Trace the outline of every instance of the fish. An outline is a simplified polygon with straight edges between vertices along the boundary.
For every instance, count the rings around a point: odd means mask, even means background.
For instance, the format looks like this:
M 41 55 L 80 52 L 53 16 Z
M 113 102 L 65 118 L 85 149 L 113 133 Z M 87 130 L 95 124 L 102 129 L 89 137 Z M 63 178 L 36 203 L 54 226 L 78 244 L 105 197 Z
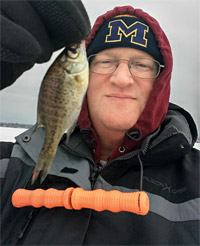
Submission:
M 63 135 L 67 134 L 67 143 L 76 125 L 81 109 L 84 98 L 88 87 L 89 75 L 89 71 L 85 45 L 85 41 L 81 41 L 80 43 L 71 45 L 65 48 L 55 60 L 48 70 L 41 84 L 38 98 L 37 115 L 37 121 L 35 131 L 42 126 L 45 130 L 45 139 L 36 165 L 33 172 L 32 179 L 32 183 L 33 185 L 40 173 L 40 184 L 44 181 L 48 173 L 53 161 L 60 141 Z

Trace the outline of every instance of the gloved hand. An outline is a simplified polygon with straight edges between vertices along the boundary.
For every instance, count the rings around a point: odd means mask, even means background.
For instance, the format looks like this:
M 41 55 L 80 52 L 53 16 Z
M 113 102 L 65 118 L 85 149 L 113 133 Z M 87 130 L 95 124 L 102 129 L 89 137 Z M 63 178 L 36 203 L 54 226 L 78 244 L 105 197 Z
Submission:
M 86 38 L 90 31 L 90 23 L 89 18 L 81 0 L 22 0 L 5 1 L 1 1 L 1 70 L 1 89 L 10 85 L 25 71 L 31 68 L 36 63 L 43 63 L 49 60 L 53 52 L 75 42 L 75 43 Z

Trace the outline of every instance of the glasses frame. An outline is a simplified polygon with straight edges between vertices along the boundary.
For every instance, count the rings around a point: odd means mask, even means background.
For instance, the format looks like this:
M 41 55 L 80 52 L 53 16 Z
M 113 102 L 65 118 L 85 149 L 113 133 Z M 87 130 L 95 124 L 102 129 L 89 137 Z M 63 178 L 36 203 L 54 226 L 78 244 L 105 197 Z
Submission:
M 130 73 L 133 77 L 136 77 L 146 79 L 153 79 L 158 77 L 161 71 L 161 69 L 165 68 L 165 65 L 160 64 L 157 60 L 153 59 L 145 58 L 143 59 L 151 60 L 157 63 L 158 67 L 158 71 L 157 73 L 154 77 L 146 78 L 132 74 L 131 70 L 130 61 L 134 59 L 135 58 L 129 59 L 131 60 L 123 59 L 124 58 L 120 59 L 119 59 L 113 56 L 109 56 L 114 58 L 115 58 L 115 59 L 118 63 L 117 62 L 117 67 L 116 65 L 114 71 L 106 73 L 101 73 L 95 72 L 90 70 L 90 72 L 97 74 L 111 74 L 115 72 L 120 63 L 118 62 L 122 60 L 122 61 L 126 61 L 128 62 L 128 66 Z M 90 63 L 90 59 L 93 57 L 100 55 L 101 54 L 94 54 L 90 55 L 87 59 L 88 59 L 89 67 L 92 62 L 92 60 Z

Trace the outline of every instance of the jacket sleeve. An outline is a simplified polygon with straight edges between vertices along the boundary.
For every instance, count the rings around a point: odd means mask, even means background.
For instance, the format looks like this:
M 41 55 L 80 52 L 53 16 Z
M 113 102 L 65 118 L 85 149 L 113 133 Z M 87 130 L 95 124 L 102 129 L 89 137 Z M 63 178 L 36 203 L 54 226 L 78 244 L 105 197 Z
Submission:
M 10 158 L 14 143 L 12 142 L 0 142 L 0 173 L 1 185 L 1 189 L 3 186 L 4 180 L 8 166 L 8 165 Z

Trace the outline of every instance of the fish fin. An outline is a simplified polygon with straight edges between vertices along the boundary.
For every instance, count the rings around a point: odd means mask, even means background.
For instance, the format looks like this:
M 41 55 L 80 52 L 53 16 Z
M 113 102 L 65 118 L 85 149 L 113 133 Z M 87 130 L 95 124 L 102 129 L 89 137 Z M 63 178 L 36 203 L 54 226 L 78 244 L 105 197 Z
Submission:
M 44 127 L 44 125 L 38 122 L 37 122 L 33 131 L 32 134 L 34 134 L 39 128 Z

